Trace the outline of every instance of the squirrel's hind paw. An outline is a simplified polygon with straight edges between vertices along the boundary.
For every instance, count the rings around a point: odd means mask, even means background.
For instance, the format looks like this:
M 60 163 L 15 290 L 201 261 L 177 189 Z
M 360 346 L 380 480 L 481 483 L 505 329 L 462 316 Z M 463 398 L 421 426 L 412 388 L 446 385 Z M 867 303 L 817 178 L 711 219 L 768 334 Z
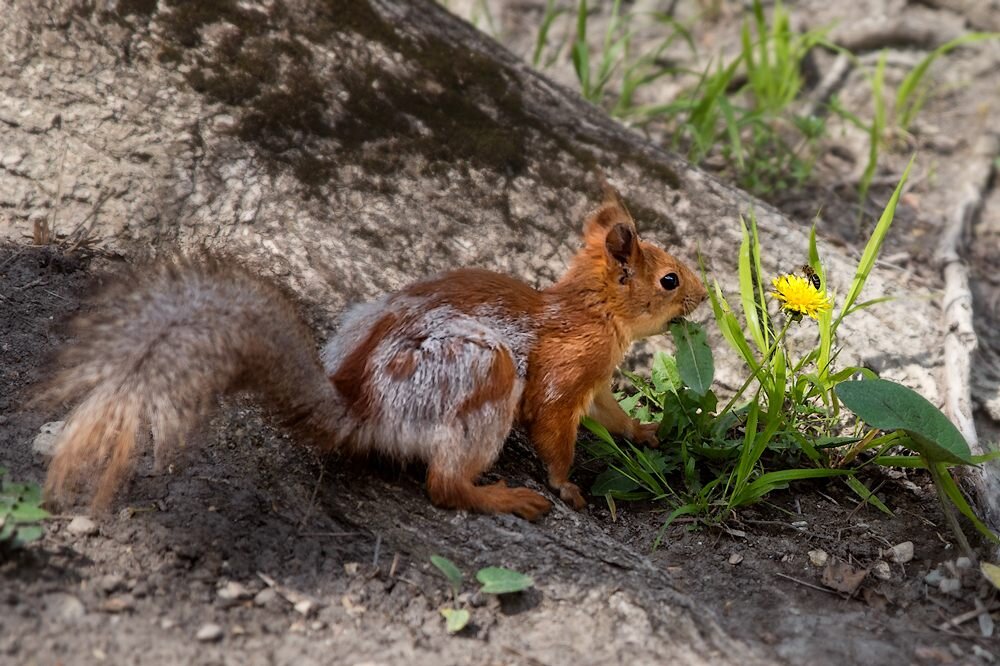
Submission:
M 560 498 L 576 510 L 581 510 L 585 507 L 587 503 L 582 494 L 579 488 L 576 484 L 566 481 L 559 486 Z

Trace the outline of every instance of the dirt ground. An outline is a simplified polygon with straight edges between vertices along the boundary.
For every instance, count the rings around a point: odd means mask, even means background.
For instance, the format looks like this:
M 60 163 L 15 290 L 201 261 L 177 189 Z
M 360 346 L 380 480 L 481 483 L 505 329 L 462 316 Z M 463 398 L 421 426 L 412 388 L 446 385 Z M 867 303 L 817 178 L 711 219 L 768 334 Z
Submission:
M 162 474 L 140 473 L 109 516 L 99 516 L 80 533 L 68 527 L 86 508 L 54 517 L 40 543 L 0 560 L 0 663 L 469 664 L 651 663 L 658 641 L 668 641 L 670 618 L 651 611 L 658 599 L 683 604 L 688 598 L 712 611 L 710 618 L 766 663 L 989 664 L 1000 658 L 997 639 L 983 636 L 989 614 L 973 617 L 978 599 L 999 620 L 997 594 L 958 559 L 926 475 L 875 473 L 863 478 L 895 512 L 894 518 L 864 506 L 840 483 L 799 484 L 736 516 L 726 529 L 695 529 L 680 520 L 667 531 L 660 549 L 650 550 L 664 516 L 651 507 L 619 504 L 614 516 L 598 498 L 581 515 L 559 509 L 535 526 L 509 517 L 470 516 L 435 510 L 424 499 L 419 470 L 338 460 L 320 461 L 294 444 L 249 403 L 229 402 L 196 438 L 201 443 Z M 57 349 L 70 343 L 63 326 L 114 261 L 66 256 L 59 249 L 0 246 L 0 463 L 17 480 L 42 481 L 46 462 L 31 446 L 42 425 L 65 415 L 26 403 Z M 929 260 L 934 240 L 951 209 L 965 163 L 975 160 L 978 135 L 994 131 L 1000 97 L 1000 58 L 995 50 L 958 52 L 944 75 L 964 83 L 930 99 L 915 144 L 928 159 L 903 203 L 887 254 L 931 285 L 938 277 Z M 460 599 L 473 613 L 469 629 L 449 637 L 438 609 L 452 603 L 445 581 L 428 563 L 434 553 L 449 555 L 470 572 L 476 566 L 507 565 L 534 576 L 537 588 L 509 599 L 480 596 L 468 585 Z M 1000 189 L 990 186 L 976 221 L 972 257 L 985 369 L 999 357 L 1000 303 L 996 246 L 1000 230 Z M 811 189 L 773 202 L 805 223 L 824 205 L 827 238 L 857 248 L 865 237 L 855 226 L 853 191 L 835 178 L 832 166 Z M 525 552 L 521 544 L 545 543 L 546 533 L 586 535 L 608 548 L 593 569 L 566 571 L 552 549 Z M 496 473 L 517 483 L 540 485 L 541 470 L 517 443 L 503 456 Z M 868 571 L 854 594 L 835 592 L 824 578 L 832 570 L 817 551 L 845 564 L 843 576 Z M 494 541 L 447 543 L 436 540 L 433 523 L 448 524 L 453 534 L 490 535 Z M 900 543 L 912 542 L 914 559 L 898 564 L 883 552 Z M 990 405 L 981 403 L 979 426 L 993 437 L 998 430 Z M 880 174 L 888 184 L 910 153 L 900 149 Z M 963 19 L 956 12 L 913 3 L 940 14 L 944 27 Z M 717 41 L 739 24 L 732 19 L 702 36 Z M 844 95 L 860 94 L 861 74 L 850 73 Z M 848 152 L 861 153 L 847 129 L 840 139 Z M 638 608 L 623 593 L 647 594 L 648 605 Z M 883 201 L 891 184 L 874 188 L 872 201 Z M 941 579 L 958 580 L 956 589 L 942 592 Z M 912 59 L 914 46 L 889 44 Z M 576 473 L 583 487 L 591 471 L 585 465 Z M 373 505 L 399 507 L 399 512 L 372 512 Z

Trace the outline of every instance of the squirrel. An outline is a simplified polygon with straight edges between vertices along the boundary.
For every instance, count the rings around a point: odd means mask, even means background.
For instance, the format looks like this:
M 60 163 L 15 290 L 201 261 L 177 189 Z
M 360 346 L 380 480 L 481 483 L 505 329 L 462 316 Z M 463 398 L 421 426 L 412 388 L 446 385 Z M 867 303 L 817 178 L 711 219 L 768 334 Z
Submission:
M 106 288 L 94 309 L 75 319 L 76 343 L 61 354 L 61 368 L 47 386 L 45 398 L 60 402 L 78 401 L 60 433 L 46 479 L 46 497 L 58 505 L 94 478 L 92 508 L 105 510 L 131 472 L 138 449 L 152 441 L 154 460 L 183 445 L 183 438 L 224 394 L 251 390 L 282 420 L 297 441 L 314 444 L 319 450 L 361 454 L 377 452 L 399 460 L 418 460 L 427 464 L 426 487 L 431 501 L 441 508 L 512 514 L 534 521 L 552 508 L 548 499 L 532 489 L 497 483 L 477 486 L 477 479 L 492 466 L 513 426 L 523 426 L 548 471 L 548 484 L 574 509 L 586 506 L 579 488 L 569 480 L 580 418 L 588 413 L 611 432 L 641 443 L 656 445 L 656 424 L 643 424 L 624 413 L 611 392 L 611 376 L 634 340 L 663 332 L 668 323 L 692 312 L 708 295 L 697 274 L 662 249 L 639 239 L 634 222 L 617 191 L 604 183 L 604 202 L 584 220 L 583 243 L 563 278 L 540 291 L 511 276 L 469 267 L 440 274 L 346 311 L 336 335 L 317 353 L 313 335 L 281 288 L 217 258 L 176 258 L 149 266 Z

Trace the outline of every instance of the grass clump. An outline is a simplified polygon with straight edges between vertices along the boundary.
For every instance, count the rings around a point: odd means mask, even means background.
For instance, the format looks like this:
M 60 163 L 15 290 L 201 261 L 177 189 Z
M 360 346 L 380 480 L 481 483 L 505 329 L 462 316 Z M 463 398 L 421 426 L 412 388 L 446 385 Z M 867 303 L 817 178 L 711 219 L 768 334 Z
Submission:
M 900 194 L 912 166 L 912 159 L 861 255 L 850 286 L 842 300 L 829 291 L 813 228 L 806 264 L 795 271 L 767 280 L 762 270 L 761 249 L 754 217 L 743 223 L 738 265 L 739 291 L 734 309 L 718 281 L 706 278 L 714 319 L 723 338 L 745 363 L 746 379 L 723 407 L 711 388 L 715 365 L 703 331 L 683 321 L 670 327 L 677 347 L 676 356 L 657 354 L 649 380 L 626 373 L 638 392 L 621 398 L 623 409 L 642 421 L 659 423 L 658 437 L 669 445 L 656 450 L 616 442 L 600 424 L 588 419 L 583 423 L 597 438 L 587 446 L 592 454 L 607 464 L 590 491 L 606 498 L 613 511 L 615 500 L 648 500 L 665 503 L 669 511 L 664 527 L 683 514 L 707 525 L 726 521 L 739 509 L 799 480 L 841 477 L 864 502 L 890 512 L 854 474 L 867 464 L 922 466 L 930 470 L 949 516 L 955 505 L 987 538 L 997 539 L 974 515 L 944 467 L 978 462 L 959 433 L 937 409 L 905 387 L 880 379 L 867 368 L 836 366 L 839 327 L 850 315 L 888 299 L 882 297 L 861 301 L 861 294 L 891 225 Z M 787 345 L 786 335 L 794 326 L 815 326 L 816 338 L 811 348 L 798 354 Z M 886 456 L 890 447 L 905 447 L 916 456 Z M 951 520 L 960 544 L 969 549 L 956 520 Z M 845 405 L 858 416 L 850 420 Z

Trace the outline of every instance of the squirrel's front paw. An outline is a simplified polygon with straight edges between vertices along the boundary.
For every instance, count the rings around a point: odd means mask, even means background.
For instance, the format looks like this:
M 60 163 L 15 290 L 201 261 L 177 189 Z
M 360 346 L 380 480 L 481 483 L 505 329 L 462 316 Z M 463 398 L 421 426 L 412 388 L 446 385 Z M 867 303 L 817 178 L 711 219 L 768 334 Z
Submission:
M 563 501 L 577 510 L 581 510 L 586 506 L 586 502 L 579 488 L 576 484 L 567 481 L 561 484 L 559 488 L 560 497 Z
M 631 438 L 634 443 L 642 444 L 656 449 L 660 444 L 657 433 L 660 424 L 652 423 L 643 424 L 638 421 L 633 421 L 633 433 Z

